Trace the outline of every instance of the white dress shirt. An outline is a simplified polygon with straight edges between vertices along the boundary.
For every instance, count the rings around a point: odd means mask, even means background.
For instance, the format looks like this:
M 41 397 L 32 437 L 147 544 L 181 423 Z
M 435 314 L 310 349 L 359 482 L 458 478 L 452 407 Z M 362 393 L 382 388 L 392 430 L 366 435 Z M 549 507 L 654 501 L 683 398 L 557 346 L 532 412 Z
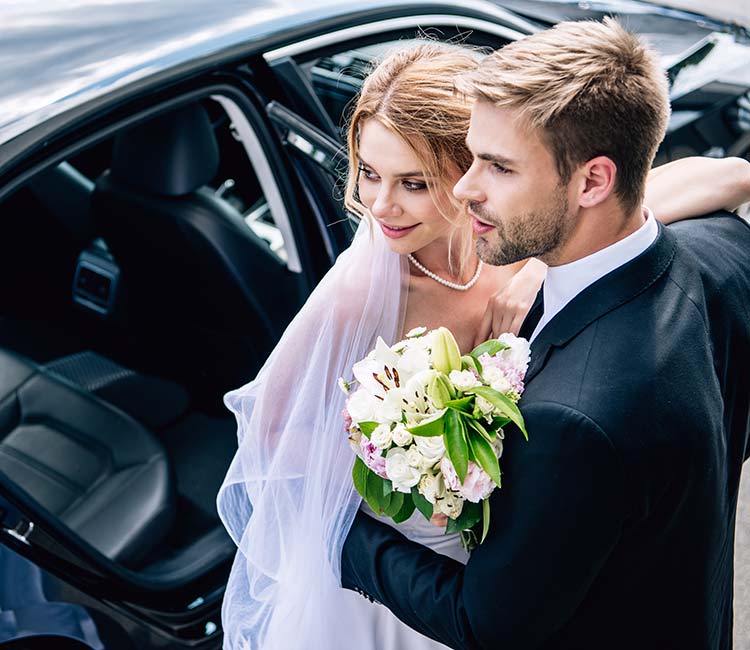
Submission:
M 654 242 L 658 234 L 658 226 L 651 210 L 644 206 L 645 222 L 638 230 L 621 240 L 588 256 L 564 265 L 549 267 L 543 288 L 544 312 L 530 339 L 532 342 L 544 327 L 577 295 L 589 286 L 612 271 L 640 255 Z

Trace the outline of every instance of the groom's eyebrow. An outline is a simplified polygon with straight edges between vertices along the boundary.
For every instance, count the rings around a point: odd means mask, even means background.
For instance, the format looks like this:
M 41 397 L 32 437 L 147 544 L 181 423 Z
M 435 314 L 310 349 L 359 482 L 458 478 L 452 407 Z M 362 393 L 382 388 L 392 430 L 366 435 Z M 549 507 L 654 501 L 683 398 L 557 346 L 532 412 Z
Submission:
M 511 166 L 515 164 L 513 160 L 499 155 L 487 153 L 480 153 L 475 155 L 477 158 L 488 162 L 495 163 L 499 164 L 503 166 Z

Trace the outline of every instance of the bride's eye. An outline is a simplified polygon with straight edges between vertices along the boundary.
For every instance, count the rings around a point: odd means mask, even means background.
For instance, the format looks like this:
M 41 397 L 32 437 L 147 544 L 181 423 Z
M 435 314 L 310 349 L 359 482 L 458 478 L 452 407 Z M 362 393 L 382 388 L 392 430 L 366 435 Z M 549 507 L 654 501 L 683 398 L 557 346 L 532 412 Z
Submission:
M 409 181 L 404 181 L 403 184 L 406 189 L 413 192 L 420 191 L 426 189 L 427 185 L 423 182 Z
M 361 175 L 363 176 L 368 180 L 376 180 L 378 179 L 377 175 L 370 169 L 362 164 L 359 164 L 358 168 Z

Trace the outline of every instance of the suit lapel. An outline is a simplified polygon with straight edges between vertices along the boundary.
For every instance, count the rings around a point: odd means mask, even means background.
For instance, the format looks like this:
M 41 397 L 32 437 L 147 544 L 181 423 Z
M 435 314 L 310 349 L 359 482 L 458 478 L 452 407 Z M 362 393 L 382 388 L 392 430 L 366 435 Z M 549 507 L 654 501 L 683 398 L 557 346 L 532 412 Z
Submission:
M 518 335 L 523 338 L 529 339 L 541 318 L 543 314 L 543 284 L 536 297 L 534 302 L 522 324 Z
M 631 300 L 654 284 L 666 271 L 671 263 L 676 249 L 674 236 L 659 223 L 659 234 L 653 244 L 639 256 L 614 270 L 588 287 L 567 304 L 541 331 L 531 345 L 531 359 L 525 380 L 527 384 L 540 372 L 546 363 L 552 349 L 564 345 L 590 324 L 625 303 Z M 530 321 L 532 311 L 523 324 L 524 329 Z M 535 326 L 542 314 L 533 322 Z M 533 326 L 528 334 L 533 333 Z

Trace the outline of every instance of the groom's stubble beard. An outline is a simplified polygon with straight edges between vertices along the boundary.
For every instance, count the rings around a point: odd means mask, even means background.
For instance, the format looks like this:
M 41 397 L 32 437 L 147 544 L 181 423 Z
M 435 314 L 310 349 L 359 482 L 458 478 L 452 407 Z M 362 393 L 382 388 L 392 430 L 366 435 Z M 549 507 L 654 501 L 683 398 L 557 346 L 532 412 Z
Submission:
M 501 219 L 482 204 L 469 202 L 468 207 L 479 219 L 495 226 L 496 230 L 491 235 L 497 239 L 493 242 L 482 236 L 478 237 L 476 244 L 477 255 L 486 263 L 496 266 L 502 266 L 533 257 L 543 259 L 550 256 L 565 242 L 567 233 L 570 228 L 569 204 L 564 186 L 558 184 L 546 205 L 531 212 L 520 213 L 509 218 Z

